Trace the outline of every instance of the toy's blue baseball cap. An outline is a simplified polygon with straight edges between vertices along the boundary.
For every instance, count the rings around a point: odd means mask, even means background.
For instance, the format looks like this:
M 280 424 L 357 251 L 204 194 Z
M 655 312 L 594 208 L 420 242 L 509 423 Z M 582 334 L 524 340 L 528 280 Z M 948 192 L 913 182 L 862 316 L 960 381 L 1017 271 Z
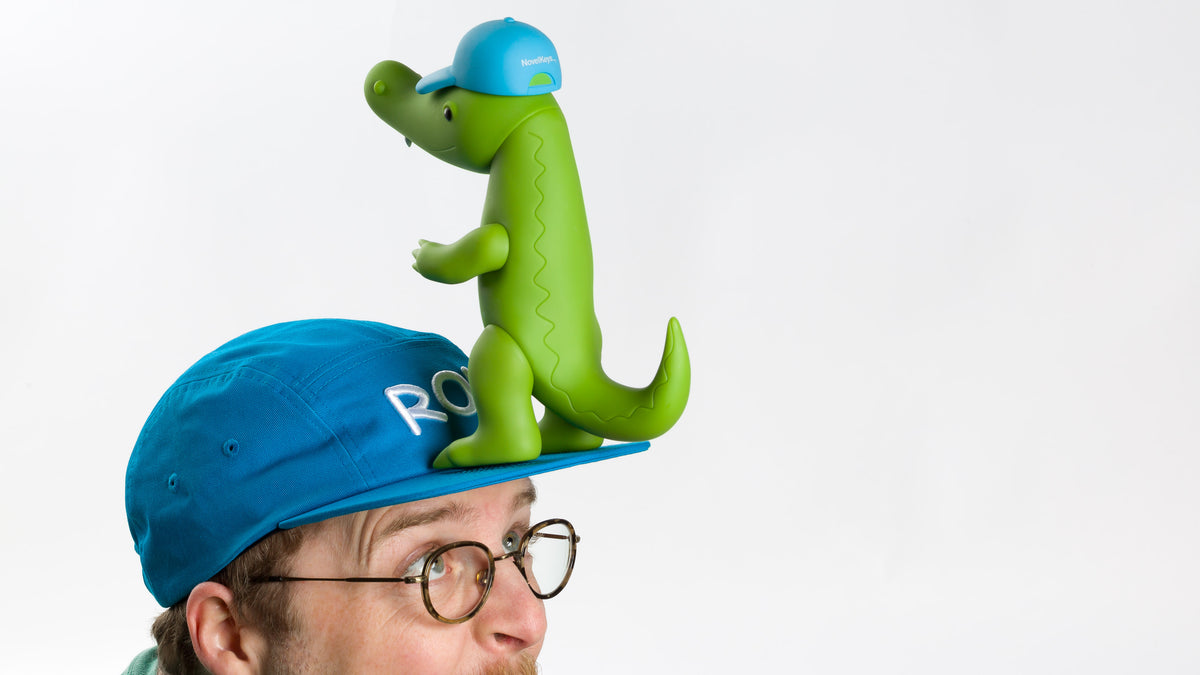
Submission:
M 154 408 L 133 449 L 126 473 L 126 505 L 128 522 L 149 591 L 164 608 L 184 599 L 194 586 L 211 578 L 246 549 L 271 532 L 358 511 L 445 495 L 645 450 L 648 442 L 610 445 L 590 451 L 548 454 L 527 462 L 465 469 L 433 470 L 431 461 L 453 440 L 474 432 L 476 415 L 463 352 L 443 337 L 372 322 L 323 319 L 284 323 L 256 330 L 226 343 L 197 362 L 174 383 Z
M 561 67 L 556 49 L 547 36 L 533 26 L 509 18 L 486 22 L 470 30 L 460 41 L 452 65 L 424 77 L 416 84 L 416 92 L 423 94 L 452 86 L 482 93 L 506 96 L 528 96 L 553 92 L 561 87 Z

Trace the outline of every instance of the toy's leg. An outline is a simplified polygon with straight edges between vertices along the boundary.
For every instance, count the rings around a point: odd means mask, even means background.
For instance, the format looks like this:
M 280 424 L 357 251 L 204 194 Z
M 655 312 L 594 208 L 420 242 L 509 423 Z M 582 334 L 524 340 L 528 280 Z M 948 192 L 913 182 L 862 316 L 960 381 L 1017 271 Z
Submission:
M 502 328 L 488 324 L 473 347 L 469 358 L 468 375 L 478 415 L 478 428 L 472 435 L 455 441 L 446 447 L 433 462 L 435 468 L 476 466 L 524 461 L 535 458 L 540 454 L 540 438 L 531 402 L 533 378 L 527 359 L 517 343 Z
M 602 444 L 604 438 L 592 434 L 569 423 L 560 416 L 547 408 L 538 426 L 541 435 L 542 453 L 554 453 L 594 449 Z

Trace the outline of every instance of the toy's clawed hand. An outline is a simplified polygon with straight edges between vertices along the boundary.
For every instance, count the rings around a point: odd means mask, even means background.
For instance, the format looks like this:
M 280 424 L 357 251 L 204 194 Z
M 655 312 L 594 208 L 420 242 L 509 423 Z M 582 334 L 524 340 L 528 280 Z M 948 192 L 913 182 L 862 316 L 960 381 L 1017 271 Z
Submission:
M 505 263 L 508 253 L 508 232 L 499 224 L 489 224 L 473 230 L 454 243 L 446 245 L 419 239 L 419 248 L 413 251 L 414 261 L 413 268 L 425 278 L 442 283 L 457 284 L 486 273 L 500 269 Z
M 442 244 L 421 239 L 418 248 L 411 252 L 414 258 L 413 268 L 425 278 L 445 283 L 455 283 L 444 278 L 440 271 L 445 267 L 445 251 L 446 247 Z

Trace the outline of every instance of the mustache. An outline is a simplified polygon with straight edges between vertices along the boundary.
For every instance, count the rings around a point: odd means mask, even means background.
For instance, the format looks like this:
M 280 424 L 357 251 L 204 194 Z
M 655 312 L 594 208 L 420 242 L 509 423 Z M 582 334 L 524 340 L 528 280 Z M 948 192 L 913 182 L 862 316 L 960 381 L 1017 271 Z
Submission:
M 539 671 L 539 667 L 534 659 L 526 655 L 521 655 L 511 662 L 494 663 L 478 671 L 477 675 L 538 675 Z

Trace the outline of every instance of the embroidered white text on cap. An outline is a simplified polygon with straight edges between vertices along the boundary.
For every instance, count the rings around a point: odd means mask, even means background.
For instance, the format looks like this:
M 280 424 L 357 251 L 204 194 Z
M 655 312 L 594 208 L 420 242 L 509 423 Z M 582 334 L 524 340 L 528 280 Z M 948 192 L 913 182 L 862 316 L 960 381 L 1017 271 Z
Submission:
M 425 419 L 441 422 L 448 422 L 448 415 L 444 412 L 429 409 L 430 393 L 420 386 L 409 384 L 396 384 L 384 390 L 385 395 L 402 418 L 407 424 L 414 435 L 421 436 L 421 429 L 416 420 Z M 446 370 L 435 372 L 430 384 L 433 395 L 444 409 L 459 416 L 465 417 L 475 415 L 476 410 L 472 392 L 467 377 L 468 370 L 464 367 L 461 374 Z M 455 382 L 467 397 L 465 405 L 457 405 L 447 397 L 445 388 L 448 382 Z M 404 397 L 416 398 L 412 406 L 405 403 Z

